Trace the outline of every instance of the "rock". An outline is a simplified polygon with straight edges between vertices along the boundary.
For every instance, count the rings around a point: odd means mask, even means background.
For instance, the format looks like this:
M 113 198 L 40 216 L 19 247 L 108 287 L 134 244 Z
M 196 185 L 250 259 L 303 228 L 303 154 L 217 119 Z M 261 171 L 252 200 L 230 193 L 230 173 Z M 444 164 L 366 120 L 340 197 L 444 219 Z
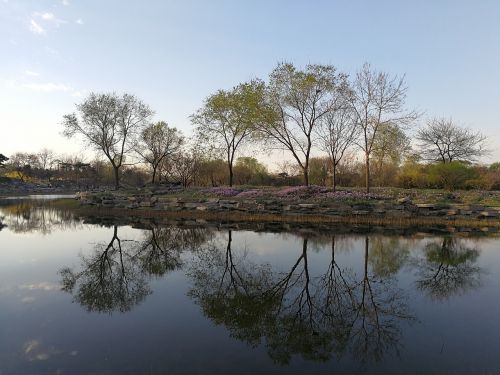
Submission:
M 367 210 L 354 210 L 350 213 L 353 215 L 367 215 L 371 212 Z
M 397 201 L 398 204 L 407 204 L 412 202 L 410 197 L 402 197 L 404 198 L 399 198 Z
M 317 205 L 316 204 L 308 203 L 301 203 L 303 204 L 299 204 L 297 205 L 301 208 L 304 208 L 309 209 L 316 208 Z
M 185 208 L 192 209 L 196 209 L 199 205 L 199 203 L 187 202 L 189 203 L 184 203 L 183 206 Z
M 479 213 L 479 217 L 490 217 L 494 218 L 496 217 L 500 217 L 500 213 L 497 211 L 482 211 L 480 212 Z

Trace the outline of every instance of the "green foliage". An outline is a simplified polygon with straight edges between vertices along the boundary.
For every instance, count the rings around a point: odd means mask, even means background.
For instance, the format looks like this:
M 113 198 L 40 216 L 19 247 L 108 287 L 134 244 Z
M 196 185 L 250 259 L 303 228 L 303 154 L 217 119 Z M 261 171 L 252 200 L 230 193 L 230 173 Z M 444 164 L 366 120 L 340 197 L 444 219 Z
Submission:
M 427 169 L 425 165 L 421 164 L 414 158 L 409 158 L 399 169 L 396 179 L 396 184 L 398 187 L 409 188 L 427 188 L 430 184 L 429 179 L 427 173 Z
M 372 177 L 374 185 L 381 186 L 389 186 L 394 185 L 402 159 L 411 151 L 410 139 L 401 128 L 389 123 L 379 125 L 378 134 L 374 139 L 372 155 Z
M 432 165 L 429 169 L 429 180 L 437 187 L 438 187 L 450 190 L 463 189 L 469 187 L 467 183 L 477 178 L 478 178 L 478 172 L 472 167 L 464 163 L 456 161 L 453 161 L 448 163 L 440 163 Z
M 268 172 L 266 166 L 258 162 L 258 160 L 252 157 L 241 157 L 237 159 L 235 167 L 235 180 L 236 184 L 241 185 L 263 185 L 268 182 L 270 177 Z
M 316 157 L 310 159 L 309 170 L 309 174 L 310 184 L 315 185 L 325 186 L 330 182 L 329 175 L 331 174 L 332 166 L 331 160 L 327 157 L 321 157 L 323 158 Z
M 492 163 L 489 167 L 489 170 L 494 171 L 499 171 L 500 169 L 500 162 L 496 162 Z
M 258 122 L 262 112 L 265 86 L 263 82 L 259 80 L 254 80 L 249 82 L 240 84 L 230 90 L 220 90 L 208 97 L 205 101 L 204 106 L 191 116 L 191 121 L 196 127 L 196 131 L 199 138 L 205 143 L 219 150 L 224 156 L 227 162 L 229 173 L 229 185 L 231 186 L 233 182 L 233 167 L 236 155 L 239 150 L 244 144 L 254 133 L 254 124 Z

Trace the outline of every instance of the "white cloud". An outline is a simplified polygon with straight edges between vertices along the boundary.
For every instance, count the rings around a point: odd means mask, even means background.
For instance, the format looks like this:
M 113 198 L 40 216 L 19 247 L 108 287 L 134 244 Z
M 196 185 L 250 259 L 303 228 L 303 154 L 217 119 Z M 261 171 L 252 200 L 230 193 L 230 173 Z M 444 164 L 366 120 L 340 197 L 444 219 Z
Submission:
M 29 27 L 30 31 L 34 33 L 34 34 L 41 35 L 45 34 L 45 29 L 40 26 L 34 19 L 30 19 L 30 25 Z
M 19 289 L 28 290 L 45 290 L 43 291 L 59 290 L 60 288 L 59 284 L 48 282 L 38 282 L 40 283 L 29 284 L 25 284 L 19 285 Z
M 25 73 L 25 75 L 35 77 L 39 76 L 39 73 L 29 70 L 26 70 Z
M 35 83 L 23 84 L 23 87 L 36 91 L 47 92 L 56 92 L 60 91 L 65 92 L 72 91 L 72 88 L 70 86 L 60 83 L 46 82 L 48 83 Z
M 79 91 L 74 91 L 71 95 L 74 97 L 82 97 L 82 93 Z
M 61 3 L 61 4 L 65 6 L 69 6 L 70 4 L 68 0 L 62 0 Z
M 49 12 L 36 12 L 31 15 L 29 27 L 30 31 L 37 35 L 46 34 L 47 27 L 53 27 L 58 28 L 62 24 L 67 23 L 67 21 L 57 18 L 53 13 Z
M 58 18 L 52 13 L 48 12 L 43 12 L 45 13 L 35 13 L 35 16 L 37 16 L 44 21 L 53 25 L 56 27 L 58 27 L 62 24 L 66 23 L 67 22 L 63 20 Z
M 39 16 L 43 19 L 47 21 L 51 21 L 55 20 L 55 17 L 53 13 L 51 13 L 45 12 L 47 13 L 43 13 Z
M 78 18 L 75 22 L 80 25 L 83 25 L 84 23 L 82 19 L 80 18 Z

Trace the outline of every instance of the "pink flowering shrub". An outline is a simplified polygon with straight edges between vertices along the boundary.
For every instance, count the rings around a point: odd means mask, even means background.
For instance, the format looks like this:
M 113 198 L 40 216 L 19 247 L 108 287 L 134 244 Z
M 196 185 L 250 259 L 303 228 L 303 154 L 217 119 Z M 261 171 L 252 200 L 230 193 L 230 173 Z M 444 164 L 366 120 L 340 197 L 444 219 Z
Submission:
M 205 190 L 205 192 L 219 196 L 226 197 L 233 197 L 237 195 L 242 191 L 231 187 L 214 187 L 209 189 Z
M 280 197 L 297 198 L 307 198 L 316 196 L 328 192 L 328 189 L 324 187 L 313 185 L 309 186 L 297 186 L 289 187 L 282 189 L 275 193 L 275 195 Z
M 330 191 L 325 194 L 325 197 L 330 199 L 343 201 L 352 200 L 377 200 L 386 199 L 386 196 L 378 195 L 373 193 L 369 193 L 357 191 Z
M 239 198 L 252 198 L 261 197 L 264 195 L 264 191 L 262 190 L 254 189 L 250 189 L 252 190 L 248 190 L 240 192 L 237 196 Z
M 338 191 L 334 192 L 327 188 L 320 186 L 312 185 L 310 186 L 296 186 L 281 188 L 280 190 L 258 189 L 242 190 L 230 187 L 215 187 L 204 190 L 204 192 L 221 197 L 233 197 L 250 199 L 255 198 L 270 197 L 281 198 L 294 200 L 307 199 L 318 199 L 316 200 L 328 199 L 340 201 L 359 200 L 374 200 L 387 199 L 387 196 L 371 193 L 367 193 L 359 191 Z

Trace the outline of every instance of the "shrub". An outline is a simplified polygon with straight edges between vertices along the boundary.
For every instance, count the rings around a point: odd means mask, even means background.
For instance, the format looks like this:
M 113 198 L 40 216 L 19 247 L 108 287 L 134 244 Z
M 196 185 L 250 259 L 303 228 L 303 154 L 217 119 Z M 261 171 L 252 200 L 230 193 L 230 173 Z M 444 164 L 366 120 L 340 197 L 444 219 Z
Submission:
M 478 173 L 474 168 L 464 163 L 457 161 L 453 161 L 449 163 L 440 163 L 432 165 L 429 169 L 429 179 L 435 186 L 449 190 L 464 189 L 468 187 L 467 182 L 478 178 Z

